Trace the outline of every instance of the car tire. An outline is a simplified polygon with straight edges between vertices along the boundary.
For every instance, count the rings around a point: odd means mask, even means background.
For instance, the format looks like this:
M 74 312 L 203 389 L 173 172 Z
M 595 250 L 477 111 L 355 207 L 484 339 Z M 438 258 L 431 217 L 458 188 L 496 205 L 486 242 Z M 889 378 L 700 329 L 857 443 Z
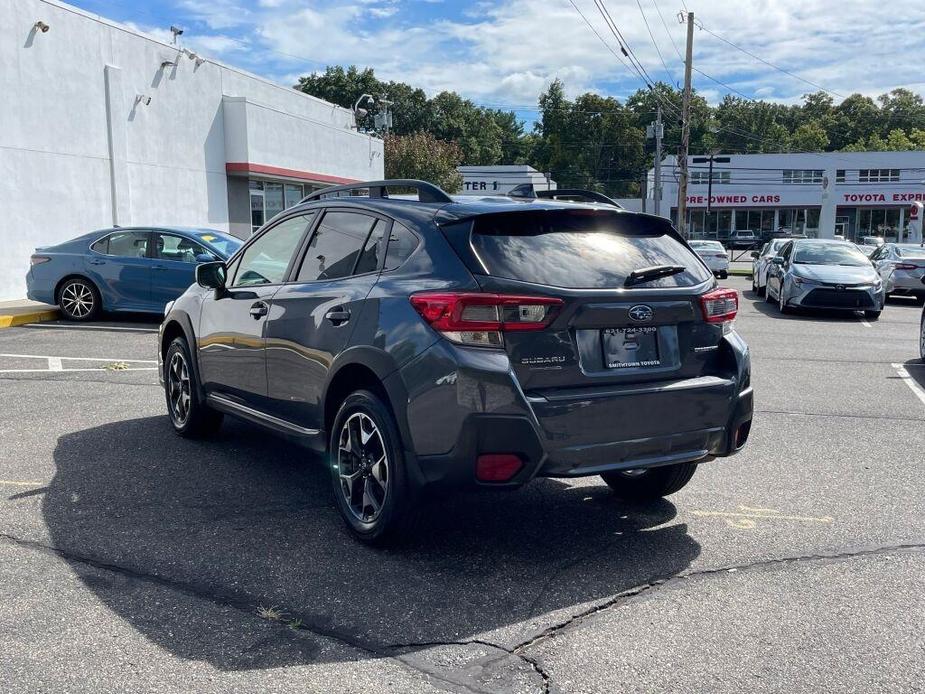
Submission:
M 101 311 L 101 295 L 93 282 L 83 277 L 76 277 L 68 280 L 61 286 L 58 292 L 58 305 L 64 318 L 71 321 L 83 322 L 93 320 Z
M 391 544 L 401 539 L 411 524 L 414 512 L 400 435 L 391 412 L 379 396 L 369 390 L 358 390 L 349 395 L 340 406 L 331 428 L 328 451 L 331 461 L 332 487 L 337 508 L 354 537 L 367 544 L 378 545 Z M 360 449 L 359 455 L 352 449 Z
M 723 271 L 719 273 L 719 277 L 724 280 L 728 278 L 728 273 L 727 271 Z
M 193 368 L 189 346 L 184 338 L 178 337 L 173 340 L 168 348 L 164 361 L 164 391 L 170 420 L 176 433 L 187 438 L 199 438 L 214 434 L 220 428 L 223 418 L 223 414 L 209 407 L 200 396 L 200 390 L 196 372 Z
M 865 310 L 864 313 L 865 318 L 871 320 L 878 320 L 881 314 L 882 310 Z
M 692 478 L 697 468 L 697 463 L 682 463 L 638 470 L 625 470 L 608 472 L 601 474 L 602 479 L 614 492 L 620 498 L 633 501 L 652 501 L 672 494 L 683 488 Z
M 922 315 L 920 322 L 920 342 L 919 346 L 920 352 L 920 359 L 925 363 L 925 310 L 923 310 Z
M 784 291 L 782 285 L 779 290 L 778 299 L 778 308 L 781 314 L 789 314 L 791 309 L 787 306 Z

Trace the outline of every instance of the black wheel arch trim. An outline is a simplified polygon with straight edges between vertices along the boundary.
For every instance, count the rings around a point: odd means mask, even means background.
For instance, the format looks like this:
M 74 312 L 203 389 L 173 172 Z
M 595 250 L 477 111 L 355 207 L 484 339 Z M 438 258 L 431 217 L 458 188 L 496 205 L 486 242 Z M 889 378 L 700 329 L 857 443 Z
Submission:
M 195 332 L 193 328 L 192 320 L 186 312 L 181 310 L 172 310 L 164 319 L 159 336 L 159 353 L 165 356 L 169 345 L 166 340 L 167 329 L 172 324 L 177 324 L 180 328 L 187 343 L 191 359 L 191 366 L 194 371 L 197 391 L 201 399 L 205 399 L 206 395 L 202 386 L 202 380 L 200 376 L 198 345 L 195 338 Z M 166 361 L 162 359 L 162 370 Z M 165 378 L 162 372 L 161 377 Z

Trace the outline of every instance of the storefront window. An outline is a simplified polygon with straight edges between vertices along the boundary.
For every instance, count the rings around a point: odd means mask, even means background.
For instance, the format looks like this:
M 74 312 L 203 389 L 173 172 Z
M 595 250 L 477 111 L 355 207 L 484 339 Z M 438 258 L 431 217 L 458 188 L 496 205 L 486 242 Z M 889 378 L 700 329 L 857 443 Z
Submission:
M 283 196 L 283 184 L 279 183 L 265 182 L 264 185 L 265 213 L 267 220 L 271 219 L 284 209 Z
M 303 189 L 301 184 L 285 184 L 285 206 L 287 209 L 299 203 L 303 196 Z
M 858 212 L 858 219 L 857 236 L 881 236 L 887 241 L 897 241 L 899 236 L 900 214 L 900 208 L 860 208 Z

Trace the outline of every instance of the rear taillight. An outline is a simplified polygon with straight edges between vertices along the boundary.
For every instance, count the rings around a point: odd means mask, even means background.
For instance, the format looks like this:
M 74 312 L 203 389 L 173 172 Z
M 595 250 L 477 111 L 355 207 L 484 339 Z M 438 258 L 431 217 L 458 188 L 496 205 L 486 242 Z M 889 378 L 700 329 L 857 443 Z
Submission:
M 738 294 L 736 290 L 719 287 L 699 297 L 705 321 L 709 323 L 724 323 L 735 319 L 738 308 Z
M 512 454 L 483 454 L 478 456 L 476 466 L 476 478 L 482 482 L 506 482 L 513 478 L 523 467 L 523 463 L 519 456 Z
M 42 264 L 50 261 L 52 259 L 48 256 L 36 255 L 32 255 L 30 258 L 30 262 L 32 266 Z
M 919 266 L 915 264 L 909 263 L 894 263 L 894 269 L 901 270 L 915 270 L 919 268 Z
M 499 347 L 503 344 L 502 333 L 513 331 L 532 331 L 545 329 L 556 316 L 563 302 L 558 298 L 459 292 L 425 292 L 412 295 L 409 300 L 417 311 L 431 327 L 453 342 L 476 346 Z

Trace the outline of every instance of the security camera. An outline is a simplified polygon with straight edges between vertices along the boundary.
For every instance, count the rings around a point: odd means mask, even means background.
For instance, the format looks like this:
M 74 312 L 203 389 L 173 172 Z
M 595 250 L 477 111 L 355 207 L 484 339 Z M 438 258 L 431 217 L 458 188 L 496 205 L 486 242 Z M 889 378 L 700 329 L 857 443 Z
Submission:
M 182 35 L 184 33 L 183 29 L 173 25 L 170 27 L 170 31 L 176 36 Z
M 34 29 L 43 33 L 47 33 L 51 27 L 43 21 L 39 20 L 34 25 Z

